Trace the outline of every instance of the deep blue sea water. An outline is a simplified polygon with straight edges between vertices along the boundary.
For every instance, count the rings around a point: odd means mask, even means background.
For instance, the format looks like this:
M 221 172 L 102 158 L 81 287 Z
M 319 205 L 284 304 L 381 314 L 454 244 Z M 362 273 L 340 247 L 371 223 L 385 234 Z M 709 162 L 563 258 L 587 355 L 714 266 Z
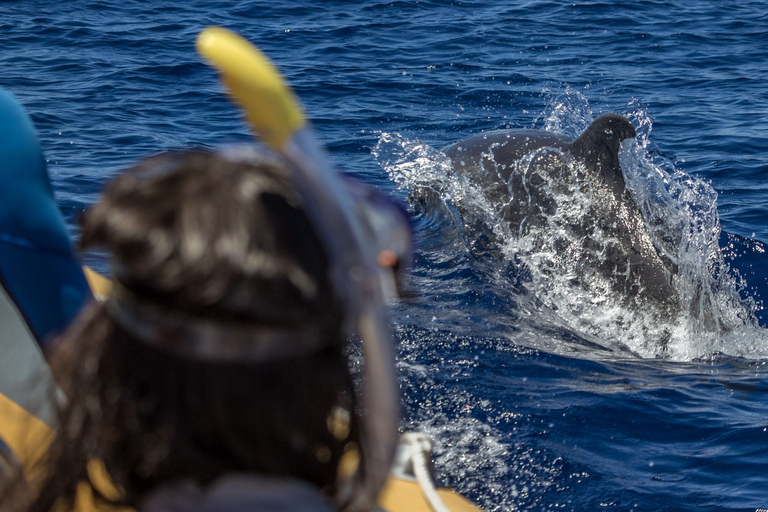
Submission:
M 287 75 L 340 168 L 405 201 L 414 183 L 439 182 L 445 209 L 413 211 L 419 243 L 411 284 L 421 297 L 393 308 L 403 395 L 404 428 L 424 431 L 434 438 L 437 476 L 487 510 L 750 511 L 768 507 L 768 325 L 761 303 L 768 294 L 768 267 L 763 243 L 768 243 L 768 1 L 683 0 L 630 2 L 326 0 L 322 2 L 75 0 L 63 2 L 13 1 L 0 2 L 0 84 L 18 96 L 36 122 L 60 203 L 75 239 L 77 219 L 110 177 L 140 157 L 163 150 L 249 141 L 249 132 L 223 94 L 215 76 L 194 52 L 194 36 L 207 25 L 225 25 L 257 43 Z M 668 350 L 660 352 L 654 323 L 603 300 L 590 307 L 561 283 L 543 283 L 535 269 L 521 264 L 510 245 L 482 246 L 489 231 L 445 214 L 459 204 L 464 212 L 488 216 L 441 168 L 437 148 L 469 134 L 500 128 L 545 128 L 575 136 L 593 118 L 608 111 L 627 115 L 638 127 L 641 142 L 621 165 L 634 174 L 634 194 L 655 197 L 654 183 L 677 188 L 658 210 L 664 218 L 683 218 L 691 228 L 684 259 L 694 269 L 689 277 L 717 291 L 710 314 L 729 326 L 715 333 L 693 320 L 665 326 L 672 334 Z M 109 264 L 97 253 L 86 261 L 106 273 Z

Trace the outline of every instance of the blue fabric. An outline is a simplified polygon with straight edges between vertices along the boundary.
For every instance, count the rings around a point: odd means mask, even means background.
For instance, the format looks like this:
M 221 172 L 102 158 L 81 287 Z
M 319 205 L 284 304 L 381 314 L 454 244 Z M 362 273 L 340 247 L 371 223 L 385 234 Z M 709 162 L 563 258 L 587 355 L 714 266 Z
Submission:
M 7 445 L 1 437 L 0 440 L 0 452 L 2 452 L 7 456 L 11 455 L 13 454 L 9 447 Z
M 0 484 L 6 478 L 13 475 L 14 471 L 18 468 L 18 463 L 14 454 L 6 444 L 0 438 Z
M 42 152 L 32 121 L 15 98 L 0 88 L 0 283 L 15 302 L 38 341 L 43 345 L 54 335 L 62 331 L 74 317 L 91 293 L 81 267 L 72 250 L 62 215 L 55 201 Z

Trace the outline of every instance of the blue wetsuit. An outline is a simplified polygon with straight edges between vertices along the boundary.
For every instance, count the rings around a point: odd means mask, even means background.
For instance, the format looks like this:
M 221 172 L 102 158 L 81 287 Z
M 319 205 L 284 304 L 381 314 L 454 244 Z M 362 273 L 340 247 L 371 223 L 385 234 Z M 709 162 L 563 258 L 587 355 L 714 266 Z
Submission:
M 49 396 L 52 380 L 41 350 L 55 335 L 62 332 L 91 294 L 82 269 L 73 252 L 62 215 L 55 201 L 39 142 L 31 119 L 12 95 L 0 88 L 0 393 L 50 425 L 54 418 Z

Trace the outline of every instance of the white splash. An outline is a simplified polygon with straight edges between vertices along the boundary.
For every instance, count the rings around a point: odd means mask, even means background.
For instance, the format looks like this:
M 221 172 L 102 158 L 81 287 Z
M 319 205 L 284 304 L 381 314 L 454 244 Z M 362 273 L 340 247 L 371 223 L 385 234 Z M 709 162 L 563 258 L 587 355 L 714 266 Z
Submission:
M 599 207 L 600 197 L 595 191 L 578 183 L 579 162 L 573 162 L 573 181 L 550 189 L 554 196 L 561 194 L 556 213 L 547 219 L 547 226 L 524 233 L 512 233 L 507 223 L 501 221 L 502 204 L 492 204 L 477 185 L 454 169 L 448 156 L 422 142 L 399 134 L 382 133 L 373 154 L 391 178 L 420 202 L 425 214 L 450 216 L 464 242 L 466 251 L 472 251 L 479 232 L 490 238 L 505 262 L 526 265 L 531 279 L 525 284 L 533 299 L 520 301 L 521 315 L 531 320 L 522 332 L 535 330 L 537 316 L 548 327 L 553 321 L 577 335 L 623 351 L 627 348 L 641 357 L 663 357 L 675 360 L 688 360 L 717 352 L 749 358 L 768 356 L 768 332 L 756 324 L 753 304 L 740 298 L 739 291 L 745 284 L 728 268 L 718 244 L 720 233 L 716 193 L 706 181 L 683 174 L 655 151 L 649 137 L 653 121 L 639 101 L 631 101 L 625 113 L 637 128 L 637 139 L 623 142 L 620 158 L 628 188 L 639 207 L 657 251 L 679 268 L 676 285 L 684 312 L 674 319 L 664 318 L 652 308 L 636 303 L 628 305 L 611 288 L 611 283 L 598 272 L 589 273 L 579 261 L 583 256 L 583 243 L 568 227 Z M 548 131 L 575 137 L 591 123 L 593 114 L 585 97 L 569 88 L 554 99 L 536 124 Z M 530 155 L 517 163 L 517 172 L 526 173 L 536 155 Z M 525 345 L 536 336 L 512 340 Z

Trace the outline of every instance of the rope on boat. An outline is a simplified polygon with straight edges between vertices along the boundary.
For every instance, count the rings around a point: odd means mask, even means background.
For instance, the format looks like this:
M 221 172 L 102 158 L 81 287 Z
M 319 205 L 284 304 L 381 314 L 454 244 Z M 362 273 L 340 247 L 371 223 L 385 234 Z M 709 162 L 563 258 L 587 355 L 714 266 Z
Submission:
M 411 460 L 414 474 L 427 501 L 431 508 L 435 512 L 450 512 L 438 494 L 427 465 L 426 454 L 431 453 L 432 448 L 432 444 L 428 437 L 420 433 L 411 432 L 403 434 L 402 438 L 411 446 Z

